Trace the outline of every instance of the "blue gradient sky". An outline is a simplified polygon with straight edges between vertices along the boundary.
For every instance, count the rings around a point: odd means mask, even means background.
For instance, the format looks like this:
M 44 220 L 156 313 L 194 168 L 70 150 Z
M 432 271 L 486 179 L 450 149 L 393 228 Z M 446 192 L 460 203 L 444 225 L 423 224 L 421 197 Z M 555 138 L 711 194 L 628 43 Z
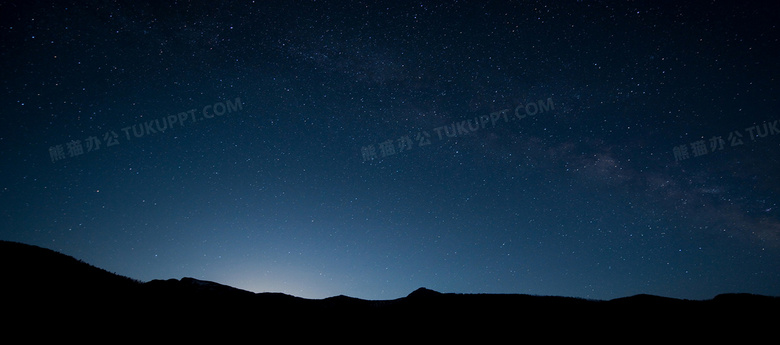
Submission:
M 36 2 L 0 4 L 1 27 L 0 238 L 57 250 L 109 271 L 141 280 L 195 277 L 258 292 L 277 291 L 312 299 L 343 295 L 369 299 L 399 298 L 422 286 L 444 292 L 555 295 L 608 299 L 643 293 L 702 300 L 728 291 L 780 295 L 780 165 L 777 154 L 780 145 L 778 8 L 732 2 L 675 3 L 578 1 L 546 2 L 458 2 L 251 1 L 154 3 L 130 1 Z M 114 131 L 117 144 L 108 147 L 107 136 Z M 223 104 L 226 113 L 208 117 Z M 61 146 L 60 156 L 49 150 Z

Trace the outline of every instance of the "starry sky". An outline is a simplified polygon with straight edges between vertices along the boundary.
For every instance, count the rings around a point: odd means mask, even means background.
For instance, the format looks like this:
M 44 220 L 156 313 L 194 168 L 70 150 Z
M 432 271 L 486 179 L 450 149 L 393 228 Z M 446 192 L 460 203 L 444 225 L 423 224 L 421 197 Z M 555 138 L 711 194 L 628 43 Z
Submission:
M 514 293 L 608 299 L 643 293 L 690 299 L 709 299 L 720 293 L 743 292 L 780 296 L 780 104 L 779 97 L 780 11 L 774 2 L 700 1 L 221 1 L 29 1 L 0 2 L 0 238 L 53 249 L 104 269 L 142 281 L 187 277 L 213 281 L 256 292 L 282 292 L 311 299 L 342 295 L 368 299 L 399 299 L 419 287 L 455 293 Z

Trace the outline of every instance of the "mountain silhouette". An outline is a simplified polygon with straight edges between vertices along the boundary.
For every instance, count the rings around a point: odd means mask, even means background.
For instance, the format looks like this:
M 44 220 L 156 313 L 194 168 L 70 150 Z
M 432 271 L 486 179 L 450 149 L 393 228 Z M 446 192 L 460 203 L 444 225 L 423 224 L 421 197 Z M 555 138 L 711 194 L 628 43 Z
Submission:
M 190 336 L 197 340 L 199 332 L 251 333 L 261 329 L 263 334 L 288 332 L 292 336 L 301 332 L 324 334 L 387 334 L 387 337 L 414 334 L 440 340 L 446 335 L 458 341 L 457 334 L 483 332 L 495 335 L 520 329 L 527 334 L 582 336 L 601 330 L 632 332 L 672 331 L 689 333 L 697 329 L 692 323 L 705 325 L 710 329 L 731 329 L 740 324 L 776 324 L 780 303 L 779 297 L 737 293 L 719 295 L 710 300 L 686 300 L 643 294 L 604 301 L 569 297 L 514 294 L 474 294 L 442 293 L 422 287 L 401 298 L 390 300 L 366 300 L 342 295 L 321 299 L 308 299 L 280 293 L 256 293 L 213 282 L 188 277 L 144 282 L 118 275 L 49 249 L 14 242 L 0 241 L 0 266 L 3 278 L 0 292 L 4 299 L 3 314 L 14 316 L 6 328 L 38 326 L 71 330 L 87 326 L 109 332 L 127 332 L 134 329 L 133 334 L 175 334 L 179 337 Z

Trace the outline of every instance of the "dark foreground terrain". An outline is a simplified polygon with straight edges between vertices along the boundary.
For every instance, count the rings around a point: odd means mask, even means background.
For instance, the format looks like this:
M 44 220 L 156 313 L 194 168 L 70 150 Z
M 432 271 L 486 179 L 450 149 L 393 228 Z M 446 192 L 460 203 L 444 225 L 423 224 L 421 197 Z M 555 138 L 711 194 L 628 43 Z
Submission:
M 215 283 L 188 278 L 142 282 L 114 274 L 62 254 L 43 248 L 0 240 L 0 267 L 2 271 L 2 309 L 4 334 L 23 333 L 30 337 L 85 338 L 109 336 L 108 340 L 152 339 L 180 341 L 252 337 L 257 342 L 288 340 L 294 342 L 321 339 L 352 339 L 368 336 L 367 342 L 407 339 L 411 342 L 480 339 L 492 339 L 515 342 L 537 339 L 531 342 L 594 339 L 636 340 L 643 339 L 717 339 L 722 336 L 739 336 L 742 340 L 769 337 L 776 339 L 780 298 L 748 294 L 723 294 L 708 300 L 682 300 L 649 295 L 639 295 L 605 301 L 564 297 L 509 294 L 465 294 L 441 293 L 423 288 L 413 291 L 406 297 L 393 300 L 365 300 L 342 296 L 313 300 L 277 293 L 254 293 Z

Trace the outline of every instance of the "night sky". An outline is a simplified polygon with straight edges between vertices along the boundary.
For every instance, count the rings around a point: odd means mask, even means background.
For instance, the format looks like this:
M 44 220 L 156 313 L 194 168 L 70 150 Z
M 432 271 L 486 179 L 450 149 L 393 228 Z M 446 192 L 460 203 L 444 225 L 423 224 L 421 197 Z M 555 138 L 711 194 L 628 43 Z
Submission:
M 342 295 L 368 299 L 401 298 L 419 287 L 455 293 L 514 293 L 608 299 L 643 293 L 690 299 L 709 299 L 720 293 L 743 292 L 780 296 L 780 89 L 780 10 L 775 2 L 670 1 L 379 1 L 30 1 L 0 3 L 0 238 L 53 249 L 109 271 L 143 281 L 187 277 L 208 280 L 256 292 L 281 292 L 310 299 Z

